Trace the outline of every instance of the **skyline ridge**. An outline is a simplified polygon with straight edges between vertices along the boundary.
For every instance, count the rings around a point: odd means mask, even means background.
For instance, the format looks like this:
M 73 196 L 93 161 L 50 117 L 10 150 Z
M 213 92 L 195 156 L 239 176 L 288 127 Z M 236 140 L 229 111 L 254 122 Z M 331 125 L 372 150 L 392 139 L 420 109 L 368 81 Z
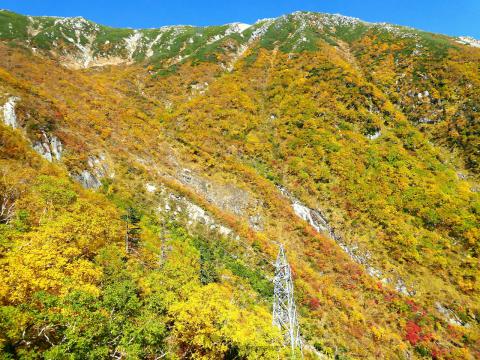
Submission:
M 358 17 L 346 15 L 339 13 L 331 13 L 318 11 L 298 10 L 275 17 L 260 18 L 255 21 L 250 23 L 246 23 L 239 20 L 231 22 L 208 25 L 199 25 L 183 23 L 171 24 L 149 27 L 111 26 L 91 19 L 83 15 L 69 16 L 45 15 L 32 15 L 18 12 L 10 9 L 0 8 L 0 12 L 10 12 L 18 15 L 35 18 L 81 19 L 88 21 L 97 25 L 114 29 L 127 29 L 137 31 L 152 30 L 156 30 L 164 28 L 179 27 L 206 28 L 233 25 L 247 25 L 247 28 L 265 21 L 274 21 L 286 17 L 298 14 L 312 14 L 329 16 L 349 19 L 370 25 L 386 25 L 395 26 L 406 29 L 418 31 L 455 38 L 457 39 L 468 38 L 475 40 L 480 40 L 480 36 L 478 37 L 468 34 L 452 35 L 445 33 L 431 31 L 416 27 L 407 25 L 403 25 L 386 21 L 368 21 Z
M 227 3 L 210 0 L 199 3 L 188 1 L 172 2 L 153 2 L 149 0 L 139 0 L 135 3 L 104 0 L 100 4 L 88 1 L 70 4 L 65 4 L 50 0 L 40 2 L 4 0 L 0 6 L 15 12 L 29 14 L 36 16 L 52 14 L 63 17 L 82 16 L 98 23 L 114 27 L 131 28 L 155 28 L 172 24 L 191 24 L 195 26 L 206 26 L 239 22 L 251 24 L 259 19 L 274 18 L 297 11 L 310 11 L 355 17 L 371 23 L 383 22 L 416 28 L 435 33 L 446 34 L 450 36 L 465 36 L 480 37 L 480 29 L 476 25 L 480 12 L 480 3 L 470 0 L 460 0 L 454 3 L 442 1 L 430 1 L 416 2 L 412 0 L 398 2 L 380 2 L 376 0 L 367 0 L 360 3 L 349 3 L 338 0 L 319 2 L 308 0 L 300 0 L 294 3 L 287 2 L 273 3 L 266 1 L 248 1 L 240 3 Z

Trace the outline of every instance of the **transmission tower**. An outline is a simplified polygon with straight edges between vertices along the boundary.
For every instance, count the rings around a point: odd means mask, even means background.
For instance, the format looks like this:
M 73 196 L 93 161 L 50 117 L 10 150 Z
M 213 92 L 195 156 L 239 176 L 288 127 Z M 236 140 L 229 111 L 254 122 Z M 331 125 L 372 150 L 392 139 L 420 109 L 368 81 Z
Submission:
M 277 326 L 284 333 L 285 339 L 285 343 L 291 347 L 292 356 L 293 358 L 299 349 L 302 353 L 302 344 L 295 303 L 294 298 L 294 292 L 290 266 L 289 266 L 283 245 L 280 245 L 279 252 L 275 264 L 274 289 L 273 314 L 273 324 Z

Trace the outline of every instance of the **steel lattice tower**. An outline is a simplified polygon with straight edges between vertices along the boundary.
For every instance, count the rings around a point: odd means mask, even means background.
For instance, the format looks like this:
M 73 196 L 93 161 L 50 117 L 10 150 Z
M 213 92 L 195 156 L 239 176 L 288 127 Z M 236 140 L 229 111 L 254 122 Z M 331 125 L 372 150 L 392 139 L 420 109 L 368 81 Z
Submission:
M 284 334 L 286 343 L 291 347 L 293 357 L 298 349 L 302 350 L 302 343 L 300 335 L 300 330 L 297 317 L 297 313 L 294 298 L 294 291 L 291 273 L 291 269 L 288 263 L 283 246 L 281 244 L 275 264 L 274 289 L 273 314 L 273 324 L 280 328 Z

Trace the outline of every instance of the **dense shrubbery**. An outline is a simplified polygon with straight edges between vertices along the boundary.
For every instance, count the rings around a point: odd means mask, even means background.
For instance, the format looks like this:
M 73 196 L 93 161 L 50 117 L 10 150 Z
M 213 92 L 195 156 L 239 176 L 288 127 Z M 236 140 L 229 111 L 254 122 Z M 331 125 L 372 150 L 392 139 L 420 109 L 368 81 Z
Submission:
M 102 196 L 82 190 L 53 165 L 37 173 L 24 162 L 25 157 L 38 158 L 20 140 L 14 159 L 2 160 L 2 186 L 22 184 L 11 180 L 17 176 L 31 185 L 19 192 L 15 200 L 15 216 L 0 226 L 0 270 L 2 281 L 0 288 L 0 345 L 3 358 L 44 358 L 61 359 L 73 355 L 77 359 L 116 357 L 143 358 L 168 357 L 218 358 L 224 354 L 234 352 L 242 358 L 270 358 L 280 350 L 281 344 L 278 332 L 271 324 L 268 304 L 258 305 L 252 301 L 255 297 L 247 287 L 240 293 L 219 277 L 227 271 L 222 262 L 214 263 L 195 247 L 206 244 L 205 240 L 191 238 L 180 224 L 170 223 L 162 226 L 155 218 L 144 214 L 141 221 L 142 241 L 129 256 L 124 251 L 124 226 L 120 219 L 120 210 L 114 207 Z M 161 259 L 161 251 L 160 230 L 167 241 L 168 249 Z M 24 173 L 15 174 L 17 168 L 24 168 Z M 10 131 L 11 141 L 19 135 Z M 37 159 L 34 164 L 43 164 Z

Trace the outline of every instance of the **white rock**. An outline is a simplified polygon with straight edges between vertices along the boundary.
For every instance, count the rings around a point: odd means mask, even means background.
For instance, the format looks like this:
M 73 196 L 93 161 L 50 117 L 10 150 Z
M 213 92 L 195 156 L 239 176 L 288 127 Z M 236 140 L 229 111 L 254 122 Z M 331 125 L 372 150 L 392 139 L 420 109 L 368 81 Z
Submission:
M 184 197 L 169 193 L 171 194 L 167 194 L 166 200 L 164 206 L 159 206 L 158 210 L 162 212 L 164 211 L 172 213 L 174 215 L 185 214 L 188 220 L 187 225 L 202 224 L 210 229 L 218 232 L 220 235 L 227 236 L 233 235 L 233 230 L 228 227 L 218 223 L 209 213 L 199 206 L 193 203 Z M 165 188 L 161 188 L 161 192 L 165 195 Z
M 145 187 L 147 191 L 147 192 L 152 193 L 154 193 L 157 189 L 157 187 L 155 185 L 147 183 L 146 185 L 145 183 Z
M 315 228 L 317 232 L 320 232 L 326 230 L 326 227 L 318 221 L 311 215 L 313 215 L 313 211 L 309 208 L 302 204 L 298 202 L 294 202 L 292 205 L 293 209 L 297 216 L 308 222 L 311 226 Z
M 460 44 L 468 45 L 474 47 L 480 48 L 480 40 L 478 40 L 472 37 L 464 36 L 462 36 L 458 38 L 457 42 L 462 43 Z
M 232 230 L 229 228 L 225 226 L 221 225 L 219 225 L 218 228 L 217 227 L 219 233 L 224 236 L 230 236 L 228 235 L 232 234 Z
M 154 55 L 153 47 L 159 43 L 161 39 L 164 34 L 164 30 L 162 30 L 156 37 L 155 39 L 147 44 L 147 48 L 146 55 L 148 57 L 150 57 Z
M 451 325 L 462 326 L 468 327 L 468 324 L 463 322 L 457 315 L 454 311 L 448 308 L 443 306 L 441 303 L 437 302 L 435 304 L 436 309 L 442 314 Z
M 436 122 L 436 121 L 431 119 L 427 117 L 421 117 L 418 121 L 419 123 L 424 124 L 435 124 Z
M 264 230 L 263 219 L 261 215 L 257 214 L 258 215 L 250 216 L 249 219 L 249 226 L 255 231 L 262 231 Z
M 15 110 L 16 102 L 20 100 L 20 98 L 13 96 L 7 100 L 7 101 L 2 108 L 3 110 L 3 120 L 6 125 L 14 128 L 18 128 L 19 127 L 17 121 Z
M 129 59 L 132 60 L 134 54 L 138 47 L 140 41 L 143 35 L 139 31 L 135 30 L 133 34 L 124 40 L 126 44 L 126 48 L 128 52 L 129 56 Z
M 197 222 L 207 225 L 212 225 L 213 221 L 210 217 L 202 208 L 197 205 L 190 202 L 189 203 L 188 201 L 186 210 L 191 220 Z
M 380 137 L 381 136 L 381 132 L 382 131 L 378 130 L 373 134 L 368 134 L 367 137 L 368 139 L 373 140 L 374 140 Z
M 231 27 L 229 29 L 231 33 L 235 32 L 237 33 L 241 33 L 245 31 L 247 29 L 251 27 L 251 25 L 243 23 L 233 23 L 228 25 Z M 228 35 L 227 32 L 226 35 Z
M 114 178 L 115 174 L 113 170 L 111 170 L 106 160 L 106 157 L 103 153 L 98 155 L 92 155 L 88 156 L 87 163 L 88 168 L 83 170 L 79 173 L 71 174 L 71 176 L 81 183 L 83 187 L 90 189 L 98 189 L 102 184 L 101 180 L 105 178 Z
M 59 139 L 55 136 L 51 136 L 50 140 L 51 150 L 52 155 L 57 161 L 61 160 L 62 152 L 63 148 L 62 144 Z
M 193 94 L 197 93 L 203 95 L 208 90 L 209 86 L 208 82 L 203 82 L 205 83 L 199 83 L 190 85 L 191 90 Z

